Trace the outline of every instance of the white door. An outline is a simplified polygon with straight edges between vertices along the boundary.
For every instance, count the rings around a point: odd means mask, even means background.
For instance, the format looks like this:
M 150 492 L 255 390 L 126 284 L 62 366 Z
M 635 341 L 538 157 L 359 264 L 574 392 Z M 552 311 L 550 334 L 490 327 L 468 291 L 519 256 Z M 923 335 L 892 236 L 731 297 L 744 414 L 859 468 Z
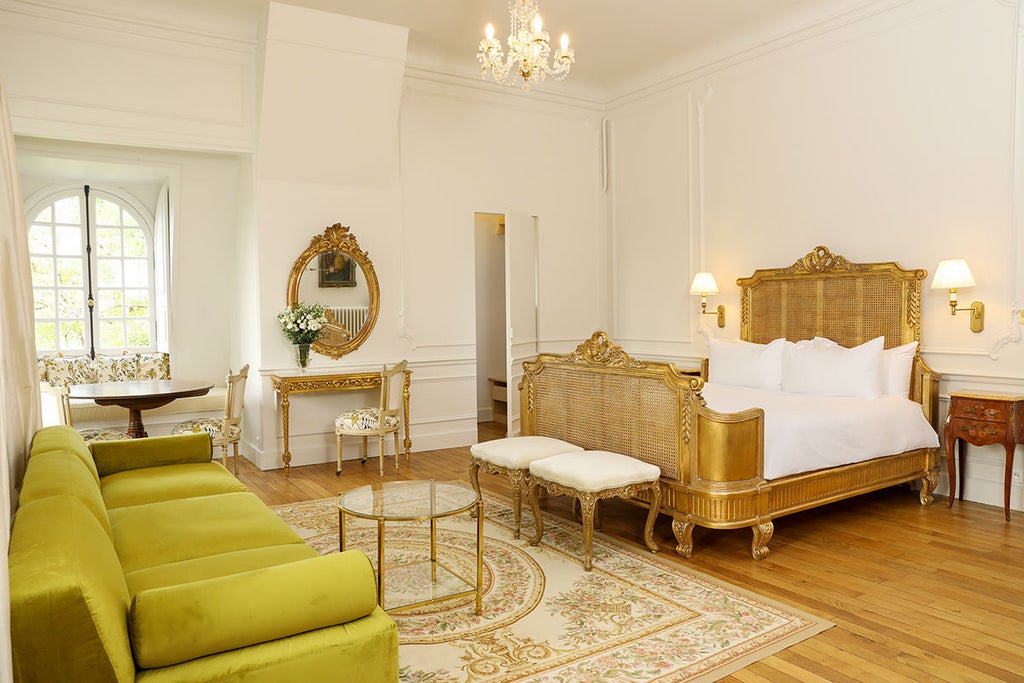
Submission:
M 513 210 L 507 210 L 505 214 L 506 342 L 508 409 L 508 435 L 513 436 L 520 434 L 519 384 L 523 374 L 522 363 L 536 356 L 538 348 L 538 307 L 537 226 L 535 217 Z

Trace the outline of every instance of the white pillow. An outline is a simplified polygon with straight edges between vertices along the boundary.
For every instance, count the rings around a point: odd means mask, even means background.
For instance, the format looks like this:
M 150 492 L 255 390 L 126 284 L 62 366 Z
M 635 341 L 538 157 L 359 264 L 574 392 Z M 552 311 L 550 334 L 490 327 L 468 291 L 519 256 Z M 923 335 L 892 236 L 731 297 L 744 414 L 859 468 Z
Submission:
M 785 347 L 782 366 L 782 390 L 787 392 L 831 396 L 847 396 L 877 399 L 883 392 L 882 371 L 882 354 L 885 337 L 878 337 L 870 341 L 850 349 L 837 345 L 832 346 L 818 341 L 810 345 L 790 345 Z
M 883 394 L 908 398 L 910 389 L 912 369 L 918 345 L 917 340 L 903 345 L 882 351 Z
M 720 340 L 712 337 L 709 341 L 709 382 L 737 386 L 743 386 L 776 390 L 780 389 L 782 378 L 782 354 L 786 341 L 778 338 L 768 344 L 756 344 L 739 340 L 731 341 Z
M 918 345 L 916 340 L 903 345 L 882 351 L 882 394 L 896 396 L 903 398 L 909 398 L 912 368 Z M 837 343 L 826 338 L 815 337 L 813 343 L 827 346 L 838 347 Z

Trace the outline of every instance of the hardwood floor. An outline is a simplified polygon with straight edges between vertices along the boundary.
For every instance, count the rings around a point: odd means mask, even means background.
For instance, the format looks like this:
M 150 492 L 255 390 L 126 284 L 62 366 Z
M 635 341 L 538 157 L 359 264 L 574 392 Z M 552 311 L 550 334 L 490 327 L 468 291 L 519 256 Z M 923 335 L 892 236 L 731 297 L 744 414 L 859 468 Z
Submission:
M 689 561 L 676 556 L 669 518 L 662 514 L 654 531 L 660 556 L 830 620 L 837 626 L 723 679 L 735 682 L 799 681 L 901 681 L 1002 682 L 1024 680 L 1024 513 L 1014 512 L 1007 523 L 1001 508 L 963 502 L 947 510 L 943 497 L 927 508 L 919 505 L 916 493 L 898 486 L 777 520 L 768 558 L 757 562 L 750 557 L 750 530 L 712 531 L 699 528 L 694 532 L 695 552 Z M 240 459 L 239 478 L 269 505 L 337 496 L 339 492 L 378 480 L 376 458 L 364 464 L 346 461 L 341 478 L 335 476 L 333 463 L 293 468 L 288 479 L 282 470 L 262 472 Z M 397 475 L 391 457 L 385 460 L 385 480 L 415 479 L 468 480 L 469 448 L 453 448 L 413 454 L 409 468 L 403 456 Z M 602 507 L 603 532 L 641 546 L 645 511 L 626 502 L 610 501 Z M 481 475 L 481 487 L 506 496 L 510 491 L 505 477 Z M 566 498 L 547 497 L 544 511 L 568 518 L 571 512 Z M 482 427 L 481 440 L 502 435 L 493 424 Z

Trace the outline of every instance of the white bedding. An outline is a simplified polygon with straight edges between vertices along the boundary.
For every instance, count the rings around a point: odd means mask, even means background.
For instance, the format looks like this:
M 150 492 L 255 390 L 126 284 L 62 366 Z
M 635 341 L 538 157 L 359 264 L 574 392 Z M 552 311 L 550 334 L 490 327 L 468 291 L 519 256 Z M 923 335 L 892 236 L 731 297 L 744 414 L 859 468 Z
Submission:
M 794 474 L 858 462 L 911 450 L 938 446 L 938 436 L 925 418 L 920 405 L 908 399 L 892 396 L 869 399 L 801 394 L 729 385 L 706 383 L 702 391 L 709 408 L 721 412 L 735 412 L 755 407 L 763 408 L 765 415 L 764 477 L 769 480 Z

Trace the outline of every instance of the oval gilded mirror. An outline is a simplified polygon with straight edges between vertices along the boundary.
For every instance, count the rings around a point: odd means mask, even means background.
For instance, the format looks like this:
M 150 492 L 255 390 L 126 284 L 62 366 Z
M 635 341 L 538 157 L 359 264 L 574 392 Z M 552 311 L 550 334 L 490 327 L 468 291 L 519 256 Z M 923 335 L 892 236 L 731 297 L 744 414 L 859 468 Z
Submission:
M 370 334 L 375 324 L 379 309 L 379 284 L 371 261 L 347 226 L 338 223 L 326 228 L 323 234 L 315 236 L 308 247 L 294 263 L 288 282 L 287 304 L 290 308 L 300 302 L 322 304 L 327 312 L 328 323 L 319 340 L 313 344 L 312 350 L 336 359 L 358 348 Z

